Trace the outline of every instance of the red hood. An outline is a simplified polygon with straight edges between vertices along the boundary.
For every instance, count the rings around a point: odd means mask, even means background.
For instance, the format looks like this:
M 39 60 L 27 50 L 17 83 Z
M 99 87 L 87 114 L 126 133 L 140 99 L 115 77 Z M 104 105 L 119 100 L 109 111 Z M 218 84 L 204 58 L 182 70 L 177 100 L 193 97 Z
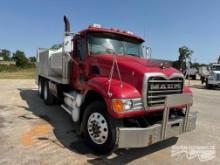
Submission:
M 121 75 L 123 81 L 128 83 L 134 86 L 140 91 L 141 91 L 144 74 L 150 72 L 159 72 L 164 74 L 168 77 L 174 73 L 179 73 L 179 71 L 169 66 L 167 66 L 164 68 L 160 67 L 162 61 L 148 60 L 141 58 L 130 56 L 116 56 L 119 68 Z M 100 70 L 101 75 L 99 76 L 109 76 L 110 70 L 112 66 L 113 59 L 113 55 L 93 55 L 95 56 L 90 56 L 93 64 L 95 64 Z M 115 67 L 114 76 L 116 78 L 118 78 L 117 72 Z

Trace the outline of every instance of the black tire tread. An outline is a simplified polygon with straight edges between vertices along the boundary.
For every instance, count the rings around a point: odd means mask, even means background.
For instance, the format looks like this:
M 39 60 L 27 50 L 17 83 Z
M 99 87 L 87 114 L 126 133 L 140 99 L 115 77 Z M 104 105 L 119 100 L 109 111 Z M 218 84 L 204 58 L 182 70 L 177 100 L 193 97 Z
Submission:
M 47 99 L 45 97 L 44 100 L 45 104 L 47 105 L 51 105 L 55 104 L 56 100 L 55 96 L 52 95 L 49 89 L 49 85 L 47 80 L 44 80 L 44 89 L 45 87 L 45 83 L 47 86 L 47 96 L 48 94 Z
M 87 107 L 84 113 L 83 120 L 82 125 L 83 123 L 83 134 L 86 141 L 89 146 L 98 154 L 108 154 L 112 152 L 116 147 L 117 129 L 116 124 L 113 118 L 108 114 L 106 106 L 103 102 L 97 101 L 96 101 L 87 106 Z M 109 135 L 107 141 L 103 144 L 95 144 L 91 139 L 88 133 L 87 128 L 87 121 L 89 117 L 90 114 L 94 112 L 98 112 L 102 114 L 105 117 L 108 124 Z
M 39 82 L 41 85 L 41 92 L 39 92 L 39 89 L 38 89 L 38 93 L 40 96 L 40 98 L 43 98 L 43 94 L 44 88 L 43 78 L 40 78 L 39 76 L 38 83 L 38 88 L 39 88 Z

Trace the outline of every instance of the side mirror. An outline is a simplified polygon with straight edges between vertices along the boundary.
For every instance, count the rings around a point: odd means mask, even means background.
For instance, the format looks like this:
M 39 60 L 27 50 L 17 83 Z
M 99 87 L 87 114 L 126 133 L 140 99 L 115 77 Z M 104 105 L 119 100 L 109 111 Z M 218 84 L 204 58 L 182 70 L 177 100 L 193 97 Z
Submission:
M 150 47 L 144 46 L 143 47 L 143 53 L 144 59 L 151 59 L 151 55 L 152 49 Z

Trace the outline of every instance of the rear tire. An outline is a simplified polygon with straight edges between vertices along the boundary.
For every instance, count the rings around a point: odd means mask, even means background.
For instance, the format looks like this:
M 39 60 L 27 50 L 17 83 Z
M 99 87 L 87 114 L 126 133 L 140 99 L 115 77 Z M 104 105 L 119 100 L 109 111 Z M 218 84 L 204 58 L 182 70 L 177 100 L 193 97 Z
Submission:
M 193 75 L 192 78 L 194 80 L 196 80 L 196 75 Z
M 43 85 L 44 87 L 43 83 L 43 79 L 41 78 L 39 78 L 38 83 L 38 94 L 39 94 L 42 99 L 43 97 Z
M 110 153 L 115 149 L 116 143 L 116 139 L 117 135 L 116 126 L 114 119 L 109 115 L 108 114 L 107 109 L 104 103 L 100 102 L 96 102 L 92 103 L 86 108 L 83 119 L 83 132 L 85 139 L 88 144 L 93 150 L 99 154 L 106 154 Z
M 55 96 L 52 95 L 49 89 L 49 84 L 47 80 L 45 80 L 43 84 L 44 84 L 43 92 L 43 96 L 45 104 L 50 105 L 54 104 L 56 100 Z

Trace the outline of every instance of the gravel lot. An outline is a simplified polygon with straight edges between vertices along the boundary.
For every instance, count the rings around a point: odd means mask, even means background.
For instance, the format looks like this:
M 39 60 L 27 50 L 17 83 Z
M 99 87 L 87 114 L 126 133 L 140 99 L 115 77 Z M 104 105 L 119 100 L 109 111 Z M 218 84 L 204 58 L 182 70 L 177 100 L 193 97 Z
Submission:
M 161 143 L 155 144 L 149 147 L 140 149 L 119 150 L 108 156 L 100 156 L 94 155 L 90 149 L 84 143 L 82 139 L 75 134 L 73 124 L 69 115 L 58 106 L 46 106 L 37 94 L 37 87 L 33 80 L 0 80 L 0 164 L 6 165 L 23 164 L 41 164 L 39 165 L 69 164 L 155 164 L 220 164 L 220 90 L 209 90 L 205 89 L 197 82 L 191 82 L 192 88 L 194 95 L 194 104 L 192 110 L 198 112 L 197 128 L 192 132 L 188 133 L 172 138 Z M 175 155 L 171 155 L 172 146 L 182 147 L 186 147 L 186 153 L 182 153 Z M 197 145 L 197 151 L 195 149 Z

